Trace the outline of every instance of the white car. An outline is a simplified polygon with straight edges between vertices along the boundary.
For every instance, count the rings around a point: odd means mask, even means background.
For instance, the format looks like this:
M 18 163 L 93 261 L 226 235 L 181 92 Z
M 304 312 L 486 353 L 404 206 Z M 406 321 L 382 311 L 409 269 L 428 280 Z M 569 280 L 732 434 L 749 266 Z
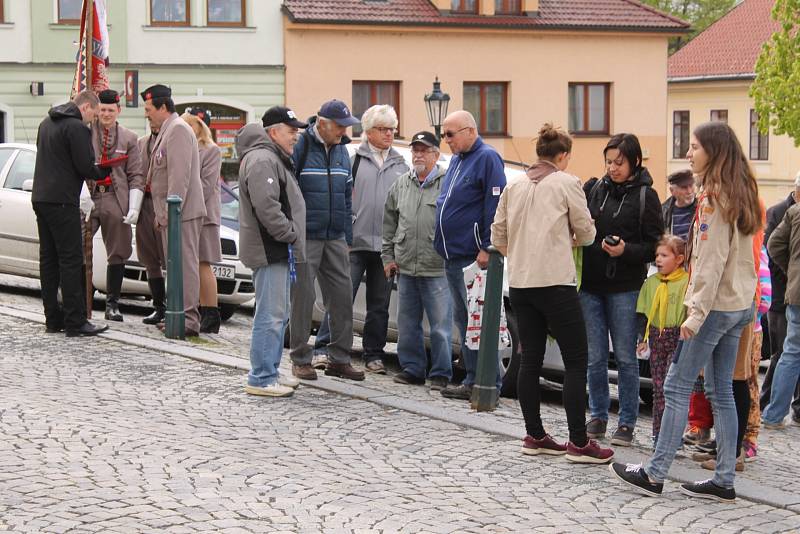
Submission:
M 36 157 L 36 146 L 28 144 L 5 143 L 0 145 L 0 243 L 0 273 L 39 278 L 39 242 L 35 216 L 30 200 Z M 213 266 L 217 279 L 220 309 L 223 320 L 230 318 L 239 305 L 252 299 L 254 295 L 251 271 L 238 260 L 238 232 L 222 225 L 220 234 L 223 262 Z M 122 291 L 123 295 L 136 296 L 150 296 L 145 270 L 138 260 L 134 246 L 132 255 L 126 263 Z M 101 292 L 106 291 L 106 250 L 99 230 L 93 239 L 93 285 Z

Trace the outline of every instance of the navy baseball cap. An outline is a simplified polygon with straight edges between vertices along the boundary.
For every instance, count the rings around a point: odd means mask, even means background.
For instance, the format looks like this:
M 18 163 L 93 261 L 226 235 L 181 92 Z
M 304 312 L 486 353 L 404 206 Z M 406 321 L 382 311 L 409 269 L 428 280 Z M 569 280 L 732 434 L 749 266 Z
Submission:
M 334 99 L 324 103 L 317 114 L 321 117 L 332 120 L 341 126 L 352 126 L 360 123 L 360 120 L 354 117 L 351 113 L 347 105 L 342 101 Z

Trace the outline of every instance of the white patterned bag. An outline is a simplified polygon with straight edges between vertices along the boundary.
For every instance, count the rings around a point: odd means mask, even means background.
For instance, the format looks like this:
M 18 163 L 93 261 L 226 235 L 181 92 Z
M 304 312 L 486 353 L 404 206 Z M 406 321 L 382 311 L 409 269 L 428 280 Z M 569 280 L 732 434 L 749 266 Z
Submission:
M 480 338 L 487 273 L 487 270 L 479 270 L 475 263 L 465 269 L 465 281 L 467 289 L 467 307 L 468 317 L 466 335 L 466 346 L 473 350 L 478 350 L 480 345 Z M 512 346 L 508 331 L 504 307 L 501 300 L 498 350 Z

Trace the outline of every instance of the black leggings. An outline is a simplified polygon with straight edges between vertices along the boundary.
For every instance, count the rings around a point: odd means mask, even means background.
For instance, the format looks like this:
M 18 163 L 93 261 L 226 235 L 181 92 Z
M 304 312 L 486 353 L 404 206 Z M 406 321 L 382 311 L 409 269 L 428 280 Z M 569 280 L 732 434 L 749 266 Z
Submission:
M 733 380 L 733 394 L 736 407 L 738 426 L 736 446 L 736 452 L 737 458 L 741 453 L 741 449 L 746 429 L 749 416 L 751 399 L 748 384 L 746 380 Z
M 585 421 L 588 350 L 584 319 L 577 291 L 574 286 L 551 286 L 539 288 L 510 288 L 509 294 L 511 306 L 517 318 L 520 341 L 522 349 L 517 391 L 528 435 L 540 439 L 546 435 L 540 416 L 540 374 L 548 341 L 548 334 L 552 335 L 558 344 L 565 367 L 563 390 L 563 402 L 567 417 L 570 441 L 582 448 L 587 442 Z

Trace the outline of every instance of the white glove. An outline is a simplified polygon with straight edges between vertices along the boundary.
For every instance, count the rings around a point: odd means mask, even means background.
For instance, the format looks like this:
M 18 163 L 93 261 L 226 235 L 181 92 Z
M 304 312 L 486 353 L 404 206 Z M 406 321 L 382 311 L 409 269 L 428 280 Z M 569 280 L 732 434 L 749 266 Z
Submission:
M 133 189 L 129 191 L 129 211 L 123 219 L 124 223 L 129 225 L 136 224 L 139 214 L 144 195 L 143 191 L 138 189 Z
M 79 199 L 79 206 L 81 211 L 84 215 L 85 220 L 87 223 L 90 219 L 94 204 L 91 198 L 91 195 L 88 189 L 86 182 L 84 180 L 82 187 Z

